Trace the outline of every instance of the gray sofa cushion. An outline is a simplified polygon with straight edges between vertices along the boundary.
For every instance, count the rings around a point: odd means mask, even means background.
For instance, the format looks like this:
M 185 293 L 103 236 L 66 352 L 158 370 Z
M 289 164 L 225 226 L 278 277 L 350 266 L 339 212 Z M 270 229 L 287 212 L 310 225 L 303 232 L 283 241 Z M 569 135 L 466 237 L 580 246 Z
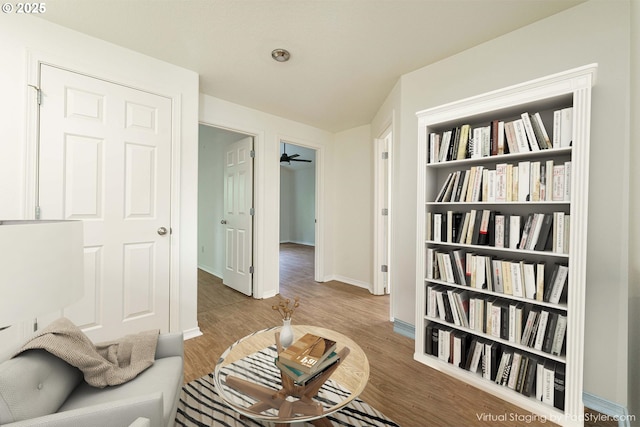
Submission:
M 82 373 L 78 370 L 57 357 L 43 350 L 29 350 L 12 359 L 0 363 L 0 425 L 8 423 L 50 414 L 56 412 L 82 379 Z
M 124 384 L 105 388 L 95 388 L 83 382 L 60 408 L 59 412 L 101 404 L 129 398 L 133 396 L 140 396 L 159 392 L 163 393 L 163 411 L 164 425 L 169 425 L 175 416 L 175 409 L 174 404 L 177 394 L 181 390 L 183 374 L 183 358 L 175 356 L 159 359 L 141 375 Z

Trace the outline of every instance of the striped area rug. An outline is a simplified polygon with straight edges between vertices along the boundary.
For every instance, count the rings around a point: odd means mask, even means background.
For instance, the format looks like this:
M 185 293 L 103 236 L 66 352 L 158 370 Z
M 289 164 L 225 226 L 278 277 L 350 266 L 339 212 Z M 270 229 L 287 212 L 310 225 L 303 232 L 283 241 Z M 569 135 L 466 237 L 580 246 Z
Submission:
M 261 423 L 246 418 L 242 418 L 219 397 L 214 386 L 213 372 L 185 385 L 182 390 L 176 418 L 176 426 L 194 427 L 201 426 L 250 427 L 270 426 L 270 423 Z M 374 427 L 399 427 L 398 425 L 360 399 L 355 399 L 345 407 L 327 417 L 335 426 Z M 251 365 L 260 364 L 262 373 L 260 380 L 263 384 L 266 378 L 270 382 L 269 386 L 278 389 L 280 384 L 279 371 L 273 362 L 275 353 L 275 348 L 269 348 L 250 356 L 242 361 L 229 365 L 235 376 L 242 371 L 251 372 L 243 369 L 243 363 Z M 328 380 L 318 394 L 317 399 L 326 406 L 331 406 L 336 395 L 347 393 L 341 386 L 333 381 Z M 291 425 L 311 427 L 311 423 L 299 423 Z M 247 399 L 244 395 L 238 394 L 237 399 Z

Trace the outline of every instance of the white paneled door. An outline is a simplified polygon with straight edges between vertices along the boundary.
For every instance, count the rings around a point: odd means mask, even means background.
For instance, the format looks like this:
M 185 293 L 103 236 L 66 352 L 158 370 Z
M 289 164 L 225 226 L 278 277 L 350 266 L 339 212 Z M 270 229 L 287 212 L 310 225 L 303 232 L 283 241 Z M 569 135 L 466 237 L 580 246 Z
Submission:
M 142 330 L 159 329 L 164 332 L 169 330 L 169 308 L 171 144 L 172 99 L 42 64 L 40 82 L 42 93 L 40 112 L 38 199 L 41 219 L 78 219 L 84 221 L 85 241 L 85 293 L 82 300 L 63 311 L 63 315 L 71 319 L 95 341 L 111 339 Z
M 253 222 L 251 212 L 253 204 L 253 160 L 251 154 L 253 140 L 250 136 L 228 146 L 225 153 L 224 180 L 224 208 L 225 216 L 221 221 L 224 227 L 225 235 L 225 264 L 222 283 L 246 295 L 252 295 L 252 228 Z

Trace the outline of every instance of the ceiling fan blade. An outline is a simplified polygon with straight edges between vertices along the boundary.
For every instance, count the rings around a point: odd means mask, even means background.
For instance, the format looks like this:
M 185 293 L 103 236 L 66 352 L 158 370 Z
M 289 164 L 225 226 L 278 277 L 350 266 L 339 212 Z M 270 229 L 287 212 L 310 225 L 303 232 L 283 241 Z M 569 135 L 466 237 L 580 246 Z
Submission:
M 297 154 L 293 154 L 288 156 L 290 158 L 300 157 L 299 156 L 301 155 Z
M 296 159 L 290 158 L 290 161 L 306 162 L 311 162 L 311 160 L 301 159 Z

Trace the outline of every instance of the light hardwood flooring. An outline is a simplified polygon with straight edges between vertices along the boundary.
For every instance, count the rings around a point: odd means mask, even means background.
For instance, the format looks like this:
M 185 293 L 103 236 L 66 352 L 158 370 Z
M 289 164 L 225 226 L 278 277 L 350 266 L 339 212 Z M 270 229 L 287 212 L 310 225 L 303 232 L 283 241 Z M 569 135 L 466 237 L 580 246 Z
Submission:
M 360 345 L 367 355 L 370 365 L 370 379 L 361 398 L 403 427 L 474 426 L 548 426 L 553 424 L 480 390 L 425 366 L 413 360 L 414 341 L 393 331 L 393 325 L 389 318 L 389 296 L 372 296 L 367 290 L 335 281 L 319 283 L 313 281 L 313 247 L 284 243 L 281 247 L 280 284 L 281 296 L 292 298 L 299 295 L 301 304 L 293 317 L 293 323 L 316 325 L 335 330 L 350 337 Z M 203 271 L 198 272 L 198 320 L 203 336 L 185 341 L 185 382 L 191 381 L 213 371 L 218 356 L 234 341 L 254 331 L 282 323 L 279 316 L 272 308 L 279 298 L 257 300 L 243 295 L 224 286 L 219 279 Z M 587 427 L 618 426 L 613 422 L 593 422 L 594 417 L 588 417 Z

